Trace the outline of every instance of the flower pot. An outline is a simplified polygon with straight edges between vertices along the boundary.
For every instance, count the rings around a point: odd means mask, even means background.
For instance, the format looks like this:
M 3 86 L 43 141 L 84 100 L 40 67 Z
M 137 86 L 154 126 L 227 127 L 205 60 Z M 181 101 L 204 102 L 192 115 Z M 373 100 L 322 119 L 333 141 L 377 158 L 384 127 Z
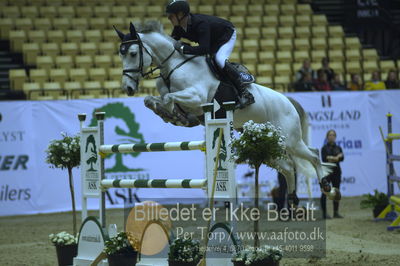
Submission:
M 197 264 L 198 263 L 192 262 L 184 262 L 172 261 L 168 261 L 168 265 L 171 266 L 196 266 Z
M 251 266 L 279 266 L 279 261 L 276 261 L 276 262 L 271 259 L 266 259 L 264 260 L 255 262 L 251 264 L 249 265 Z M 245 262 L 241 261 L 233 261 L 233 265 L 236 266 L 250 266 L 248 265 L 246 265 Z
M 61 266 L 72 265 L 73 263 L 73 258 L 76 257 L 77 253 L 77 244 L 74 244 L 70 245 L 60 246 L 62 245 L 56 245 L 56 254 L 57 252 L 58 265 Z
M 376 205 L 373 210 L 373 215 L 375 219 L 385 208 L 386 208 L 387 204 L 383 205 Z
M 108 255 L 108 260 L 109 266 L 132 266 L 136 265 L 137 257 L 137 252 L 133 253 L 126 253 L 118 254 Z

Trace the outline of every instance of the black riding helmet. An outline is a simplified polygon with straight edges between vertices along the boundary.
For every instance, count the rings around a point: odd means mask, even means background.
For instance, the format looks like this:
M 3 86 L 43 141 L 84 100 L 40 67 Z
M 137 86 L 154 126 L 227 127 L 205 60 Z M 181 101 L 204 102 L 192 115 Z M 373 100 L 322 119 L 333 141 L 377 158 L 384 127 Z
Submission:
M 169 3 L 166 7 L 166 13 L 169 14 L 176 14 L 183 11 L 184 15 L 188 15 L 190 11 L 190 7 L 188 2 L 185 0 L 173 0 L 169 2 Z

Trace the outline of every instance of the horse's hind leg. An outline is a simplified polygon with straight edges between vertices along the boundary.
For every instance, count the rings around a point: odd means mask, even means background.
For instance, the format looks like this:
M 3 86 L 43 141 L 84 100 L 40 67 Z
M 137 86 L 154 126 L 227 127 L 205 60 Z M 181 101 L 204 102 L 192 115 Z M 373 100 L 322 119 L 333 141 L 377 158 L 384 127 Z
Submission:
M 307 161 L 313 166 L 317 174 L 318 179 L 323 193 L 327 195 L 329 199 L 340 200 L 341 196 L 339 191 L 336 189 L 332 188 L 327 180 L 323 175 L 322 166 L 320 161 L 319 156 L 317 151 L 313 149 L 311 150 L 305 145 L 303 141 L 300 140 L 292 151 L 294 155 Z
M 296 182 L 295 175 L 295 167 L 294 169 L 295 164 L 291 158 L 287 159 L 289 160 L 283 160 L 283 159 L 276 161 L 276 162 L 280 169 L 278 170 L 285 176 L 286 184 L 287 182 L 288 194 L 288 203 L 291 207 L 291 205 L 297 206 L 299 202 L 299 200 L 296 194 L 296 185 L 295 180 Z

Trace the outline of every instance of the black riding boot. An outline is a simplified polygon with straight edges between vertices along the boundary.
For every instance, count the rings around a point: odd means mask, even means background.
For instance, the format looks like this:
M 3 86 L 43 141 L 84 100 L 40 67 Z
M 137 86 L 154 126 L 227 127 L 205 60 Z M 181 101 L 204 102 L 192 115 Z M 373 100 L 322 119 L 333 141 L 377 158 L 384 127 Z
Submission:
M 224 72 L 234 85 L 236 88 L 239 95 L 239 103 L 237 107 L 241 109 L 242 109 L 255 102 L 253 95 L 247 90 L 248 85 L 254 82 L 254 78 L 250 75 L 246 73 L 238 71 L 236 67 L 232 65 L 228 62 L 226 62 L 225 66 L 223 69 Z

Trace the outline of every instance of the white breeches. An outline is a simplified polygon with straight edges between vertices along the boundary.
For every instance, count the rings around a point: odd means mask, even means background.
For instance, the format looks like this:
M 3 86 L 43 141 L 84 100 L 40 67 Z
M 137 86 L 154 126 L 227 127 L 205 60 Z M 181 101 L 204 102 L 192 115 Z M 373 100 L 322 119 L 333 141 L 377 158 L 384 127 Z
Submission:
M 236 30 L 234 30 L 230 39 L 230 40 L 220 47 L 218 51 L 216 52 L 215 59 L 216 62 L 221 69 L 224 68 L 225 64 L 225 61 L 228 59 L 232 52 L 233 51 L 236 39 Z

